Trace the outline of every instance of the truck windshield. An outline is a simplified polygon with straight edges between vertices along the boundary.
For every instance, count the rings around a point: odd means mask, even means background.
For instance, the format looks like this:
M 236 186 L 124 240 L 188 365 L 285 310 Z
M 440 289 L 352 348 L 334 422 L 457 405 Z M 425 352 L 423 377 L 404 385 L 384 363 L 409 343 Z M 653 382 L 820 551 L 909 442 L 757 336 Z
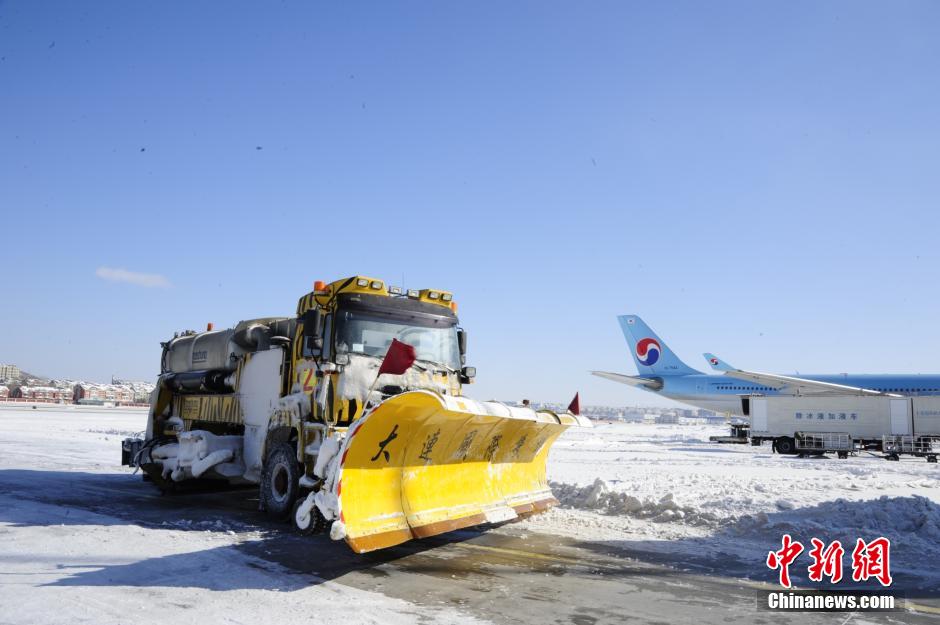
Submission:
M 460 365 L 456 326 L 448 323 L 436 324 L 422 320 L 407 320 L 355 311 L 343 311 L 337 315 L 335 342 L 337 353 L 356 353 L 383 358 L 393 338 L 415 347 L 417 359 L 441 365 L 453 369 L 458 369 Z

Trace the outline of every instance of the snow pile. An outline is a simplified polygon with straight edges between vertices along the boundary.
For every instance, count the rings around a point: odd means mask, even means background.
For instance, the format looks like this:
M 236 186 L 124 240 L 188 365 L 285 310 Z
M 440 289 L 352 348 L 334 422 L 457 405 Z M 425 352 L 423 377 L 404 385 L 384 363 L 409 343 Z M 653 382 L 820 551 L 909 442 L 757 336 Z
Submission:
M 839 539 L 850 554 L 858 537 L 869 541 L 882 535 L 892 540 L 892 567 L 914 573 L 922 580 L 937 580 L 934 563 L 940 559 L 940 484 L 937 466 L 920 459 L 905 458 L 900 462 L 887 462 L 878 455 L 861 454 L 845 460 L 804 458 L 772 454 L 769 446 L 725 445 L 708 442 L 708 436 L 727 434 L 723 426 L 659 424 L 608 424 L 589 430 L 569 429 L 551 450 L 548 466 L 550 484 L 561 505 L 547 513 L 529 518 L 515 526 L 523 531 L 549 532 L 587 541 L 612 543 L 643 551 L 672 554 L 684 559 L 693 555 L 734 556 L 750 566 L 766 557 L 767 550 L 779 545 L 783 532 L 807 543 L 812 536 L 830 541 Z
M 622 491 L 612 490 L 609 484 L 598 477 L 591 485 L 581 487 L 571 484 L 551 482 L 552 491 L 563 506 L 595 511 L 609 515 L 620 515 L 649 520 L 656 523 L 669 522 L 680 522 L 695 526 L 705 526 L 714 525 L 720 520 L 715 514 L 701 511 L 689 506 L 680 506 L 675 502 L 673 493 L 669 492 L 658 499 L 648 498 L 641 499 Z
M 125 438 L 143 437 L 144 431 L 140 430 L 136 431 L 126 429 L 109 428 L 105 429 L 87 429 L 81 430 L 84 432 L 98 434 L 103 434 L 111 436 L 117 436 Z
M 770 514 L 764 513 L 743 516 L 724 530 L 709 539 L 712 545 L 731 545 L 739 552 L 752 553 L 778 546 L 782 535 L 788 533 L 808 546 L 810 538 L 815 537 L 828 542 L 839 539 L 847 553 L 851 553 L 858 538 L 868 541 L 884 536 L 891 541 L 892 570 L 912 574 L 925 581 L 938 576 L 936 563 L 940 556 L 940 505 L 925 497 L 914 495 L 907 497 L 880 497 L 876 499 L 857 501 L 839 499 L 814 506 L 792 509 Z
M 910 542 L 912 537 L 926 542 L 925 551 L 940 551 L 940 505 L 923 496 L 899 497 L 882 496 L 873 500 L 851 501 L 842 498 L 812 506 L 802 507 L 788 499 L 776 499 L 773 510 L 763 510 L 741 515 L 729 514 L 723 516 L 688 505 L 677 504 L 673 492 L 668 492 L 658 498 L 638 498 L 626 492 L 614 489 L 608 482 L 598 478 L 588 486 L 553 482 L 549 484 L 562 507 L 659 523 L 673 523 L 702 528 L 724 528 L 739 537 L 771 530 L 777 534 L 789 532 L 797 536 L 810 532 L 819 537 L 841 538 L 850 534 L 857 536 L 886 536 L 894 542 Z
M 818 537 L 839 538 L 849 535 L 871 539 L 875 535 L 887 537 L 897 544 L 923 543 L 921 550 L 927 552 L 940 552 L 940 506 L 926 497 L 914 495 L 910 497 L 883 497 L 864 501 L 851 501 L 840 499 L 811 507 L 791 510 L 775 515 L 763 513 L 741 517 L 731 528 L 735 534 L 741 535 L 771 530 L 778 534 L 789 532 L 803 535 L 810 533 Z

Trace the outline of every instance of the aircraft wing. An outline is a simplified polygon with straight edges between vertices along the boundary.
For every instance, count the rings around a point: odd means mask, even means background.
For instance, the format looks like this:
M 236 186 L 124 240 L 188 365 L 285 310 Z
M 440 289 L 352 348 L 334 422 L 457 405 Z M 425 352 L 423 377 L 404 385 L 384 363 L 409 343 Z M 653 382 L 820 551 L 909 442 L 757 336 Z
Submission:
M 659 390 L 663 388 L 663 381 L 653 378 L 646 378 L 638 376 L 632 376 L 610 372 L 596 371 L 591 371 L 593 375 L 607 379 L 616 382 L 636 387 L 644 387 L 650 390 Z
M 805 395 L 843 395 L 850 394 L 855 395 L 900 397 L 900 395 L 859 387 L 806 379 L 798 377 L 747 371 L 738 369 L 725 370 L 724 375 L 774 388 L 779 391 L 786 389 Z

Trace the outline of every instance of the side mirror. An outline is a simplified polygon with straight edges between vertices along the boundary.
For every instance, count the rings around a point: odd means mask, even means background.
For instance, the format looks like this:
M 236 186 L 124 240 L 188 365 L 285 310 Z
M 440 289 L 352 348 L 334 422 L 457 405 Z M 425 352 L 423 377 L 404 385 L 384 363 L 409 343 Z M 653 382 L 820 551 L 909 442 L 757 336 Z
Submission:
M 467 384 L 472 383 L 476 375 L 476 371 L 475 367 L 469 366 L 465 366 L 460 370 L 459 379 L 462 384 Z
M 318 307 L 305 312 L 302 319 L 304 324 L 303 330 L 304 346 L 311 349 L 318 350 L 322 349 L 323 344 L 322 331 L 322 312 Z
M 465 329 L 459 328 L 457 332 L 458 345 L 461 363 L 462 365 L 466 363 L 467 343 L 467 333 Z

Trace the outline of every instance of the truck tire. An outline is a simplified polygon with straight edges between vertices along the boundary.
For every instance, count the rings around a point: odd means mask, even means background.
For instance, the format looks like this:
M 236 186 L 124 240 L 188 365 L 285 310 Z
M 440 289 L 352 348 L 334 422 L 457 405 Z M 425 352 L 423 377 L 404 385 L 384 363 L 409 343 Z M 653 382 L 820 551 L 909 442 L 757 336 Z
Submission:
M 303 502 L 305 498 L 299 497 L 296 501 L 292 508 L 291 519 L 295 529 L 302 535 L 310 535 L 323 533 L 330 524 L 315 505 L 314 505 L 306 519 L 298 519 L 297 514 L 297 510 Z
M 792 455 L 796 453 L 795 440 L 789 437 L 780 437 L 775 440 L 777 453 L 787 455 Z
M 260 490 L 260 501 L 262 510 L 271 518 L 284 519 L 290 514 L 299 492 L 299 480 L 301 473 L 301 469 L 296 457 L 294 448 L 288 443 L 281 443 L 272 448 L 269 452 L 263 469 Z

